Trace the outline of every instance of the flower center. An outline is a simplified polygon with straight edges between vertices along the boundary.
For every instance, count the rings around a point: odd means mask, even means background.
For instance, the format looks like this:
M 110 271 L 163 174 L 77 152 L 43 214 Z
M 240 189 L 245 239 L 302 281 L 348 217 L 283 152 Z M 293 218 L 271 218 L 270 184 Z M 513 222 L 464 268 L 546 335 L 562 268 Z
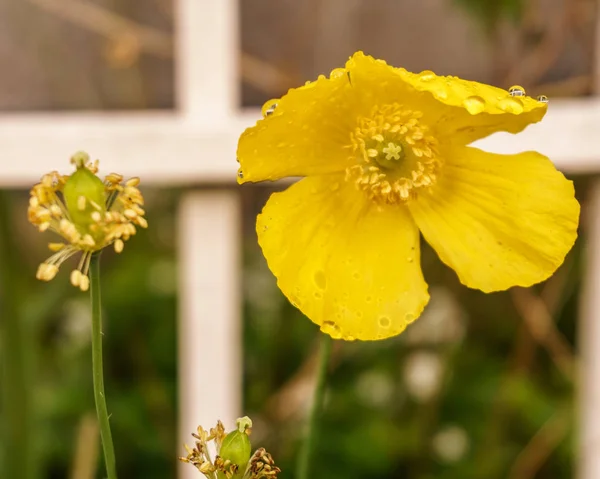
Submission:
M 419 188 L 428 187 L 435 183 L 436 175 L 441 163 L 437 148 L 438 141 L 428 133 L 428 127 L 420 123 L 421 112 L 406 109 L 397 103 L 374 107 L 370 116 L 359 118 L 356 129 L 351 133 L 351 142 L 350 146 L 358 163 L 346 169 L 346 180 L 355 182 L 356 186 L 367 194 L 370 199 L 382 204 L 392 204 L 403 203 L 415 196 Z

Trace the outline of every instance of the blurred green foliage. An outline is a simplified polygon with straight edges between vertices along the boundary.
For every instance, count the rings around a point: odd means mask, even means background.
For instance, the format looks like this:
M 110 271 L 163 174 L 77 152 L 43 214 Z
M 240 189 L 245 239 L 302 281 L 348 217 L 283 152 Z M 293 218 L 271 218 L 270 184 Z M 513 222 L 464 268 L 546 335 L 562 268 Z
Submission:
M 494 26 L 497 22 L 503 18 L 507 18 L 515 22 L 520 19 L 524 8 L 525 0 L 454 0 L 455 3 L 473 15 L 476 20 L 481 23 L 484 28 L 488 29 Z
M 379 343 L 336 343 L 317 457 L 316 479 L 396 479 L 528 478 L 511 475 L 527 453 L 531 439 L 551 427 L 554 439 L 533 477 L 541 479 L 568 479 L 573 475 L 573 384 L 532 338 L 513 305 L 510 292 L 488 295 L 462 287 L 454 275 L 425 244 L 422 261 L 433 299 L 427 313 L 399 337 Z M 175 477 L 176 457 L 184 452 L 176 443 L 177 386 L 176 367 L 176 274 L 173 214 L 180 194 L 176 191 L 147 191 L 149 228 L 133 239 L 120 257 L 108 252 L 103 256 L 106 386 L 120 477 L 159 479 Z M 84 417 L 94 412 L 91 378 L 88 297 L 68 285 L 67 267 L 49 284 L 34 281 L 36 263 L 45 257 L 44 238 L 25 222 L 26 194 L 13 193 L 15 219 L 9 229 L 23 235 L 13 252 L 19 266 L 9 273 L 20 286 L 17 305 L 24 319 L 34 359 L 33 382 L 28 387 L 34 425 L 28 456 L 39 459 L 40 479 L 68 478 L 77 446 L 77 431 Z M 253 230 L 254 218 L 271 190 L 253 187 L 241 189 L 245 207 L 244 316 L 244 412 L 254 420 L 253 447 L 265 446 L 282 470 L 281 479 L 291 479 L 303 416 L 311 391 L 302 386 L 304 365 L 315 354 L 319 330 L 288 303 L 278 290 L 255 241 Z M 575 339 L 580 270 L 579 253 L 585 238 L 579 240 L 557 277 L 562 280 L 555 320 L 559 329 L 572 345 Z M 1 408 L 0 426 L 4 426 L 12 411 Z M 11 359 L 3 356 L 3 367 Z

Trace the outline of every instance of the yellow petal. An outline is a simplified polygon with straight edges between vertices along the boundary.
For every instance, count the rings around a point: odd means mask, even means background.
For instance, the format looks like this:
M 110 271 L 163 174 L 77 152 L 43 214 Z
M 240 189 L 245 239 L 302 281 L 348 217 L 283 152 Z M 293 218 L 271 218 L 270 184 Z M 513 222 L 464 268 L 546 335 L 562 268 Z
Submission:
M 417 74 L 409 72 L 402 68 L 391 67 L 381 60 L 376 60 L 358 51 L 345 66 L 351 77 L 353 88 L 360 93 L 364 109 L 371 105 L 379 105 L 395 102 L 423 113 L 422 122 L 430 126 L 434 135 L 442 142 L 451 142 L 457 145 L 465 145 L 498 131 L 514 133 L 522 131 L 527 125 L 540 121 L 547 111 L 547 104 L 528 97 L 512 97 L 507 90 L 480 83 L 447 76 L 438 76 L 428 70 Z
M 442 261 L 455 270 L 463 284 L 487 292 L 504 290 L 513 286 L 529 286 L 546 279 L 559 267 L 576 239 L 580 206 L 574 197 L 573 185 L 552 164 L 547 158 L 535 152 L 527 152 L 514 155 L 502 155 L 487 153 L 477 149 L 461 147 L 447 152 L 447 159 L 436 184 L 427 192 L 419 192 L 417 199 L 409 203 L 409 208 L 424 237 L 438 253 Z
M 429 297 L 420 266 L 419 233 L 404 205 L 379 207 L 370 201 L 350 183 L 344 182 L 343 176 L 337 174 L 303 179 L 283 192 L 272 195 L 257 221 L 258 238 L 269 267 L 277 278 L 279 286 L 288 299 L 325 332 L 335 338 L 370 340 L 381 339 L 400 334 L 409 323 L 418 317 L 427 303 Z
M 331 80 L 322 76 L 317 80 L 302 87 L 291 90 L 277 102 L 277 106 L 272 114 L 258 121 L 256 126 L 249 128 L 241 135 L 238 145 L 237 155 L 241 172 L 238 176 L 239 183 L 273 180 L 288 176 L 303 176 L 323 174 L 342 171 L 356 160 L 351 157 L 352 153 L 347 147 L 350 142 L 350 134 L 355 124 L 355 118 L 349 113 L 352 108 L 352 99 L 349 93 L 351 87 L 347 75 L 332 75 Z

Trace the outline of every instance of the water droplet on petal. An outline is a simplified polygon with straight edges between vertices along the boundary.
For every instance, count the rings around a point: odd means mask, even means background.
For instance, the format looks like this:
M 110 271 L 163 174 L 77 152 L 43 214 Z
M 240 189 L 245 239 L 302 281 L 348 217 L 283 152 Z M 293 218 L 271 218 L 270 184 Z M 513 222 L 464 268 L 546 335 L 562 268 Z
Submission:
M 326 321 L 321 324 L 320 330 L 324 333 L 329 335 L 334 339 L 338 339 L 342 338 L 342 335 L 339 327 L 335 322 L 331 321 Z
M 509 88 L 509 94 L 513 97 L 518 97 L 525 96 L 526 93 L 524 88 L 518 85 L 514 85 Z
M 545 95 L 540 95 L 536 98 L 538 102 L 544 103 L 548 103 L 549 101 L 548 97 Z
M 442 100 L 447 99 L 448 95 L 446 89 L 442 88 L 435 88 L 437 89 L 432 89 L 431 91 L 435 97 Z
M 327 280 L 324 272 L 322 271 L 317 271 L 314 276 L 314 279 L 315 283 L 319 288 L 324 289 L 326 288 Z
M 346 70 L 343 68 L 336 68 L 330 72 L 330 79 L 336 79 L 346 75 Z
M 485 109 L 485 101 L 482 97 L 478 96 L 471 96 L 466 98 L 463 102 L 463 106 L 467 109 L 467 111 L 473 115 L 480 113 Z
M 243 179 L 244 177 L 243 171 L 240 168 L 237 173 L 238 178 Z
M 498 104 L 498 107 L 505 112 L 515 114 L 519 114 L 523 112 L 523 104 L 520 99 L 510 97 L 502 99 Z
M 369 295 L 367 296 L 366 296 L 365 300 L 367 303 L 371 303 L 373 301 L 373 297 Z
M 409 323 L 415 320 L 416 319 L 415 315 L 411 313 L 407 313 L 404 318 L 407 323 Z
M 414 261 L 414 258 L 412 257 L 408 257 L 407 260 L 410 264 L 411 263 Z
M 429 70 L 424 70 L 426 71 L 422 71 L 419 75 L 419 78 L 420 80 L 425 82 L 430 81 L 435 79 L 436 77 L 435 73 Z
M 301 307 L 301 302 L 298 297 L 294 296 L 290 296 L 290 302 L 294 307 L 299 308 Z
M 387 329 L 388 328 L 391 326 L 391 322 L 390 318 L 386 316 L 383 316 L 379 318 L 378 322 L 380 327 L 383 328 Z
M 264 118 L 273 114 L 278 105 L 279 99 L 272 99 L 263 104 L 261 111 Z
M 353 272 L 352 276 L 355 280 L 359 280 L 361 277 L 360 273 L 356 271 L 354 272 Z

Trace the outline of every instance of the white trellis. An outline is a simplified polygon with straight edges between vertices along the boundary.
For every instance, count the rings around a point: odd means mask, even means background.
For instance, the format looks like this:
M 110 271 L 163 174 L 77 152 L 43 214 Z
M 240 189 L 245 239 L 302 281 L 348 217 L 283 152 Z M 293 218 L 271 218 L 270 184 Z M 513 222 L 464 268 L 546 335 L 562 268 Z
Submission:
M 177 0 L 176 32 L 177 110 L 171 113 L 146 112 L 140 113 L 25 113 L 0 115 L 0 187 L 29 188 L 45 172 L 56 168 L 57 164 L 81 148 L 102 161 L 101 169 L 121 172 L 126 176 L 141 176 L 145 185 L 234 184 L 236 172 L 235 151 L 239 133 L 259 116 L 259 110 L 241 111 L 238 107 L 238 0 Z M 237 287 L 241 269 L 238 195 L 234 189 L 188 192 L 182 199 L 178 214 L 180 293 L 179 323 L 180 429 L 178 448 L 197 424 L 211 425 L 219 418 L 230 422 L 241 413 L 240 338 L 241 298 Z M 548 155 L 566 173 L 596 172 L 600 170 L 600 100 L 551 101 L 549 113 L 544 121 L 516 137 L 500 134 L 480 142 L 482 147 L 500 153 L 535 149 Z M 600 455 L 594 452 L 600 441 L 600 297 L 596 292 L 600 279 L 600 183 L 589 219 L 592 224 L 588 241 L 589 260 L 583 306 L 585 319 L 582 323 L 582 383 L 579 479 L 600 479 Z M 195 479 L 196 472 L 190 467 L 180 469 L 180 478 Z

